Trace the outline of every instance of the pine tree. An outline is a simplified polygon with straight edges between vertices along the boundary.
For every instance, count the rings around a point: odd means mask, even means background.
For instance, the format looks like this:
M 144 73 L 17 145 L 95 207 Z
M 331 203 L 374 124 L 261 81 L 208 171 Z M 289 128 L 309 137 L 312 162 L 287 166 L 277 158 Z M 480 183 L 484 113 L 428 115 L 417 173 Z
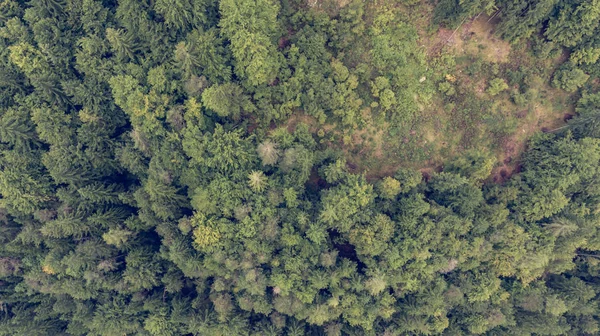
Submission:
M 30 122 L 27 114 L 13 110 L 7 110 L 2 116 L 0 120 L 0 142 L 7 143 L 17 149 L 27 149 L 31 150 L 33 146 L 39 144 L 35 133 L 33 127 Z
M 202 93 L 202 101 L 204 106 L 217 113 L 220 117 L 225 117 L 229 116 L 234 119 L 237 120 L 242 112 L 252 112 L 256 109 L 247 96 L 243 92 L 241 86 L 231 83 L 220 85 L 215 85 L 208 88 Z
M 131 60 L 135 60 L 136 46 L 133 35 L 129 33 L 122 29 L 106 28 L 106 37 L 110 44 L 113 50 L 117 55 L 120 59 L 125 60 L 129 59 Z
M 168 27 L 177 29 L 178 30 L 184 30 L 193 25 L 197 24 L 194 19 L 195 14 L 190 2 L 186 0 L 159 0 L 154 3 L 154 10 L 163 17 Z
M 256 192 L 260 192 L 264 191 L 267 182 L 267 178 L 262 171 L 252 171 L 248 176 L 248 183 L 251 188 Z
M 260 143 L 257 149 L 258 154 L 262 161 L 262 165 L 275 165 L 279 158 L 279 154 L 278 145 L 270 140 L 267 140 L 261 143 Z
M 219 8 L 221 15 L 220 25 L 223 33 L 228 37 L 232 44 L 231 49 L 236 62 L 235 71 L 241 78 L 246 78 L 251 85 L 259 85 L 271 83 L 275 78 L 280 66 L 279 58 L 273 40 L 278 30 L 276 17 L 279 11 L 279 5 L 269 0 L 262 0 L 252 3 L 235 0 L 224 0 L 219 3 Z

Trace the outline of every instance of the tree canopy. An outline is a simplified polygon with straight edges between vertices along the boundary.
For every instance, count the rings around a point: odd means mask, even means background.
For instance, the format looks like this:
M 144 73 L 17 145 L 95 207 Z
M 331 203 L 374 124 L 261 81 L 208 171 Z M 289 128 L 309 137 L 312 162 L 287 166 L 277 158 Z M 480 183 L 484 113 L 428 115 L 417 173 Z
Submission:
M 0 0 L 0 335 L 474 335 L 591 335 L 600 333 L 600 98 L 598 91 L 600 44 L 600 0 L 397 1 L 158 0 L 154 1 L 44 0 Z M 418 14 L 426 15 L 431 31 L 450 31 L 480 15 L 490 15 L 497 37 L 529 52 L 521 64 L 495 64 L 434 53 L 420 42 L 425 34 Z M 541 114 L 535 102 L 554 94 L 565 98 L 564 112 L 571 120 L 530 137 L 523 148 L 509 147 L 517 137 L 505 108 L 512 105 Z M 433 159 L 433 148 L 423 145 L 436 137 L 415 131 L 431 105 L 439 106 L 455 132 L 458 151 L 440 166 L 419 166 L 418 156 Z M 355 163 L 366 153 L 355 144 L 363 141 L 377 144 L 374 157 L 400 156 L 401 164 L 371 163 L 389 168 L 379 175 Z M 464 139 L 504 138 L 503 148 L 523 152 L 510 163 Z M 477 126 L 502 124 L 477 138 L 467 121 Z M 396 135 L 397 143 L 386 144 L 377 125 Z M 450 70 L 462 62 L 472 81 Z M 513 163 L 512 177 L 497 173 Z M 526 61 L 538 60 L 545 73 Z M 489 78 L 473 80 L 481 72 L 490 73 Z M 532 114 L 518 117 L 524 126 Z

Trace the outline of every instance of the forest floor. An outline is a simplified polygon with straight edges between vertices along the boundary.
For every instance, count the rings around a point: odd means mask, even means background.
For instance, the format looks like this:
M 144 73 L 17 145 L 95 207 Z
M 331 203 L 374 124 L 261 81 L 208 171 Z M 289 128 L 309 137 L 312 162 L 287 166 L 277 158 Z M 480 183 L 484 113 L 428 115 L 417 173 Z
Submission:
M 365 172 L 369 180 L 391 175 L 401 166 L 418 169 L 427 174 L 441 169 L 445 161 L 469 149 L 489 151 L 498 159 L 491 178 L 497 182 L 502 182 L 519 169 L 519 158 L 529 138 L 536 132 L 552 130 L 564 125 L 566 120 L 575 113 L 569 95 L 563 91 L 550 87 L 549 82 L 556 64 L 560 64 L 560 59 L 555 60 L 554 65 L 550 64 L 544 76 L 532 76 L 531 91 L 526 104 L 516 105 L 511 98 L 511 92 L 518 89 L 510 87 L 507 91 L 492 97 L 485 91 L 493 74 L 488 70 L 475 75 L 467 75 L 467 69 L 477 63 L 486 69 L 518 69 L 519 65 L 534 64 L 529 45 L 524 49 L 513 49 L 510 44 L 502 40 L 494 34 L 495 18 L 483 14 L 465 22 L 456 30 L 441 28 L 431 33 L 430 15 L 423 15 L 416 21 L 420 37 L 419 43 L 426 51 L 428 59 L 432 62 L 445 55 L 452 55 L 456 61 L 455 71 L 449 75 L 456 84 L 459 94 L 481 100 L 477 103 L 456 99 L 456 103 L 448 104 L 444 97 L 435 97 L 433 103 L 424 107 L 410 132 L 399 136 L 390 134 L 387 123 L 367 121 L 366 126 L 352 134 L 352 143 L 343 146 L 348 155 L 352 170 Z M 460 113 L 461 106 L 466 109 L 472 106 L 486 106 L 485 115 L 476 117 Z
M 498 18 L 482 14 L 464 22 L 455 30 L 432 25 L 432 5 L 420 4 L 419 6 L 405 9 L 405 14 L 416 28 L 419 36 L 418 44 L 426 55 L 428 69 L 446 71 L 436 75 L 451 82 L 457 94 L 449 97 L 438 91 L 426 105 L 420 105 L 414 121 L 401 132 L 395 131 L 388 121 L 380 116 L 371 115 L 371 108 L 364 109 L 362 115 L 363 124 L 351 131 L 344 130 L 333 124 L 319 125 L 314 118 L 301 112 L 292 115 L 285 125 L 291 130 L 299 123 L 306 123 L 315 134 L 320 131 L 335 135 L 336 141 L 322 140 L 341 149 L 346 153 L 349 169 L 354 172 L 364 172 L 369 180 L 392 175 L 400 167 L 419 169 L 426 175 L 442 169 L 444 162 L 467 150 L 473 149 L 486 152 L 496 157 L 497 162 L 490 179 L 499 183 L 503 182 L 519 169 L 519 160 L 529 138 L 536 132 L 553 130 L 562 126 L 574 113 L 574 107 L 570 97 L 566 92 L 550 87 L 550 80 L 555 68 L 565 59 L 566 55 L 560 55 L 542 65 L 533 55 L 531 45 L 520 45 L 515 48 L 494 33 Z M 486 91 L 492 78 L 502 78 L 509 83 L 506 77 L 508 73 L 524 74 L 527 89 L 514 85 L 497 95 L 492 96 Z M 444 69 L 438 65 L 452 58 L 452 67 Z M 533 68 L 543 69 L 534 74 L 526 71 Z M 525 97 L 517 105 L 515 96 Z M 423 77 L 414 80 L 435 80 Z

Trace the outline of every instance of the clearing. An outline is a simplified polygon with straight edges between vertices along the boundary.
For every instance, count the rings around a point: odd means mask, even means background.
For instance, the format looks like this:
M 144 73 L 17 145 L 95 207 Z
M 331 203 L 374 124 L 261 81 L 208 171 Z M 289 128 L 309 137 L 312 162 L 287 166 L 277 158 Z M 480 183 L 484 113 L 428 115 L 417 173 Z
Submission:
M 364 109 L 361 126 L 349 132 L 333 125 L 317 125 L 315 119 L 300 112 L 293 115 L 285 124 L 291 129 L 299 122 L 307 123 L 313 132 L 326 133 L 324 140 L 346 151 L 349 169 L 356 172 L 364 172 L 369 180 L 391 175 L 401 166 L 419 169 L 426 174 L 441 169 L 444 162 L 466 150 L 475 149 L 490 153 L 498 159 L 491 180 L 502 182 L 518 169 L 519 157 L 525 148 L 527 140 L 535 133 L 544 130 L 552 130 L 565 124 L 565 119 L 574 114 L 571 97 L 563 91 L 552 88 L 549 84 L 553 72 L 563 55 L 558 55 L 555 60 L 541 61 L 533 55 L 530 46 L 524 45 L 514 48 L 494 34 L 496 20 L 493 16 L 481 15 L 466 21 L 454 31 L 444 28 L 432 30 L 431 23 L 432 9 L 431 5 L 420 5 L 413 8 L 402 8 L 406 15 L 414 19 L 410 23 L 416 26 L 419 36 L 418 43 L 423 50 L 427 61 L 427 75 L 413 80 L 421 82 L 427 82 L 436 91 L 426 103 L 418 102 L 418 110 L 410 122 L 394 127 L 389 120 L 371 116 L 370 108 Z M 509 87 L 496 94 L 488 92 L 490 81 L 497 78 L 503 80 Z

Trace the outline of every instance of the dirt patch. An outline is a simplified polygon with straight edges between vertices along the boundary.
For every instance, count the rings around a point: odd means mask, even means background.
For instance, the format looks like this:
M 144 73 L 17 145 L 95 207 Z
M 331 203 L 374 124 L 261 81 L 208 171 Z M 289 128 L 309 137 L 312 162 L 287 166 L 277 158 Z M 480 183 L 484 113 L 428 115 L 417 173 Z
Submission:
M 528 111 L 527 109 L 519 111 L 515 115 L 515 117 L 519 119 L 523 119 L 527 117 L 528 115 Z
M 363 147 L 362 154 L 368 149 L 370 155 L 376 158 L 381 158 L 384 156 L 383 149 L 383 140 L 385 136 L 385 129 L 386 131 L 388 126 L 384 125 L 385 126 L 378 130 L 372 126 L 353 132 L 352 137 L 352 142 L 349 146 L 359 146 Z
M 512 48 L 508 42 L 502 40 L 494 34 L 495 25 L 488 15 L 481 15 L 475 20 L 470 22 L 468 26 L 464 28 L 461 36 L 464 40 L 469 39 L 469 43 L 465 46 L 465 53 L 481 55 L 486 61 L 500 63 L 507 62 Z
M 365 172 L 365 176 L 367 181 L 369 182 L 373 182 L 381 179 L 388 176 L 393 176 L 401 166 L 400 164 L 396 164 L 392 165 L 389 164 L 380 166 L 376 169 L 372 169 Z
M 499 157 L 501 164 L 493 169 L 491 175 L 491 180 L 496 183 L 503 183 L 509 179 L 515 173 L 519 171 L 519 159 L 521 154 L 525 148 L 525 142 L 513 136 L 505 139 L 502 145 L 502 152 Z
M 372 180 L 393 174 L 398 168 L 397 160 L 392 159 L 386 151 L 386 146 L 385 141 L 388 130 L 388 124 L 384 123 L 381 127 L 376 127 L 370 124 L 359 130 L 354 131 L 351 136 L 351 143 L 345 144 L 342 147 L 354 168 L 352 170 L 358 172 L 365 172 L 368 180 Z
M 440 28 L 437 33 L 435 37 L 429 41 L 426 42 L 428 46 L 427 49 L 427 55 L 432 56 L 436 56 L 440 54 L 443 48 L 447 45 L 452 45 L 456 40 L 454 37 L 454 32 L 451 30 L 443 28 Z
M 482 79 L 475 84 L 475 91 L 478 97 L 480 98 L 484 98 L 485 96 L 485 90 L 488 84 L 487 84 L 485 80 Z
M 303 123 L 309 126 L 309 130 L 313 133 L 317 131 L 318 122 L 315 118 L 300 111 L 297 112 L 290 116 L 286 122 L 285 121 L 285 126 L 289 132 L 294 132 L 299 124 Z
M 442 50 L 446 47 L 452 50 L 456 56 L 465 55 L 481 56 L 485 60 L 490 62 L 501 63 L 508 62 L 509 56 L 511 51 L 511 47 L 509 43 L 502 40 L 494 34 L 494 22 L 495 20 L 486 15 L 480 15 L 477 17 L 466 21 L 455 30 L 440 28 L 434 37 L 426 38 L 422 38 L 422 44 L 427 47 L 427 55 L 432 56 L 439 55 Z

